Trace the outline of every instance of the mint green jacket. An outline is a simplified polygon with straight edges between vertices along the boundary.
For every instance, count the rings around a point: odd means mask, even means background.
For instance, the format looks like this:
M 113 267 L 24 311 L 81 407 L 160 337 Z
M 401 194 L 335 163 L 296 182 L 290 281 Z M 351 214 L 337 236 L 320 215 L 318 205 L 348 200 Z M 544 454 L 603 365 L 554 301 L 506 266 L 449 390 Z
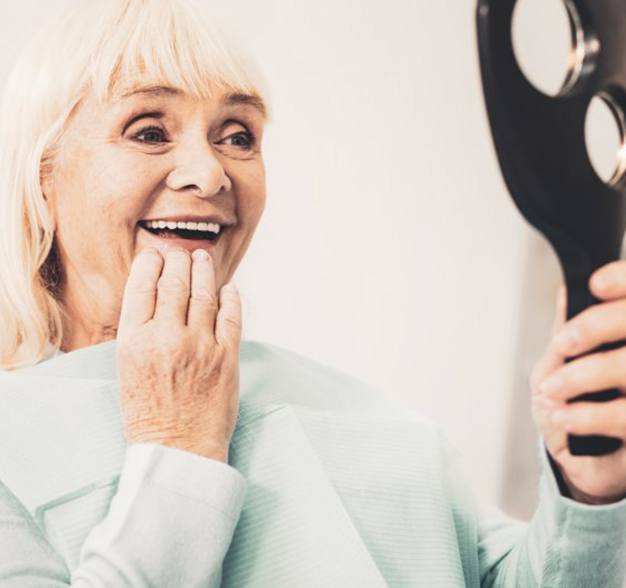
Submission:
M 30 368 L 0 374 L 0 588 L 91 587 L 363 588 L 402 587 L 447 588 L 510 587 L 623 588 L 626 557 L 626 501 L 606 506 L 581 505 L 561 495 L 540 442 L 537 451 L 543 465 L 539 507 L 529 524 L 514 521 L 496 510 L 486 511 L 475 504 L 460 472 L 458 455 L 450 449 L 438 428 L 393 403 L 358 380 L 292 352 L 262 342 L 242 341 L 240 359 L 241 390 L 239 414 L 227 464 L 156 443 L 126 445 L 122 432 L 115 359 L 115 341 L 56 356 Z

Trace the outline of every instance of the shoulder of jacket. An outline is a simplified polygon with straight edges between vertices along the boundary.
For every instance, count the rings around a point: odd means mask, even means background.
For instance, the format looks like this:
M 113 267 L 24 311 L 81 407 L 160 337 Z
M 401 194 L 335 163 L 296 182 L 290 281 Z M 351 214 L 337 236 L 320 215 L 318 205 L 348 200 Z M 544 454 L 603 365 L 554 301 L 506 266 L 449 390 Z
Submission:
M 379 417 L 399 418 L 417 423 L 425 429 L 429 429 L 433 435 L 442 435 L 441 426 L 424 417 L 410 407 L 359 378 L 331 365 L 278 345 L 258 340 L 246 340 L 241 342 L 240 349 L 242 364 L 256 367 L 263 375 L 264 384 L 276 385 L 276 380 L 280 379 L 281 387 L 288 386 L 295 397 L 299 396 L 298 392 L 308 390 L 314 393 L 322 404 L 321 397 L 338 402 L 335 406 L 343 412 L 351 406 L 357 411 L 361 410 L 372 411 Z
M 343 386 L 349 384 L 368 392 L 379 394 L 377 390 L 361 379 L 329 364 L 306 355 L 275 344 L 256 340 L 246 340 L 241 342 L 240 351 L 243 361 L 263 363 L 268 369 L 285 376 L 295 375 L 300 379 L 306 374 L 307 378 L 311 378 L 316 381 L 324 381 L 334 386 Z

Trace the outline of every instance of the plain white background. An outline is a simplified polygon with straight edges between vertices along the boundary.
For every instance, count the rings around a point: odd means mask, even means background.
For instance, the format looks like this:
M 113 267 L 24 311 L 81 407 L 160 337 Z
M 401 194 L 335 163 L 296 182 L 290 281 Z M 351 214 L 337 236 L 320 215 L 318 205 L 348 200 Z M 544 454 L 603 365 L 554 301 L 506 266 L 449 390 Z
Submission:
M 473 1 L 432 2 L 425 0 L 317 0 L 313 2 L 257 1 L 205 2 L 256 60 L 268 81 L 275 120 L 267 129 L 264 148 L 268 177 L 268 202 L 265 214 L 236 278 L 245 304 L 245 337 L 277 344 L 351 373 L 441 424 L 465 457 L 468 479 L 479 497 L 523 514 L 532 502 L 536 440 L 528 414 L 528 372 L 545 345 L 559 271 L 552 253 L 516 211 L 501 179 L 489 132 L 479 79 Z M 5 77 L 15 53 L 37 24 L 60 10 L 62 0 L 4 2 L 0 22 L 0 80 Z M 525 492 L 513 500 L 508 489 L 521 486 Z

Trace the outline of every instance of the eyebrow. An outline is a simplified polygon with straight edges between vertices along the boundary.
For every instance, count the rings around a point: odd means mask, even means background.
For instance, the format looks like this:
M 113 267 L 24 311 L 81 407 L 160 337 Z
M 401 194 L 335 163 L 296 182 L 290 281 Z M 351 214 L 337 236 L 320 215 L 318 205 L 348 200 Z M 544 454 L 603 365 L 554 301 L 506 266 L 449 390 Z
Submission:
M 224 106 L 243 105 L 247 105 L 252 107 L 259 111 L 263 118 L 267 118 L 268 113 L 265 102 L 257 95 L 236 92 L 228 94 L 221 99 L 220 105 Z M 137 89 L 133 89 L 121 94 L 120 98 L 125 99 L 138 94 L 146 94 L 154 96 L 175 96 L 183 93 L 181 90 L 167 86 L 152 86 Z

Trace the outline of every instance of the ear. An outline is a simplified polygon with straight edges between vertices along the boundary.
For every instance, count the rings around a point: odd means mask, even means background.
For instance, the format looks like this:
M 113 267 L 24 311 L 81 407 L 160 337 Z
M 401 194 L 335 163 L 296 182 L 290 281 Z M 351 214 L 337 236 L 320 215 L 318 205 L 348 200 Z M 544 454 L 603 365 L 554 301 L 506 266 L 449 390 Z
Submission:
M 53 193 L 53 175 L 49 166 L 42 162 L 40 173 L 40 188 L 42 192 L 44 198 L 47 202 L 51 202 L 49 196 Z
M 46 209 L 54 231 L 56 229 L 56 208 L 54 205 L 54 198 L 55 192 L 53 183 L 52 174 L 48 174 L 40 180 L 40 185 Z
M 40 163 L 39 175 L 40 187 L 45 201 L 46 201 L 50 204 L 53 198 L 55 190 L 54 184 L 55 170 L 58 164 L 58 149 L 54 146 L 48 146 L 44 151 Z

